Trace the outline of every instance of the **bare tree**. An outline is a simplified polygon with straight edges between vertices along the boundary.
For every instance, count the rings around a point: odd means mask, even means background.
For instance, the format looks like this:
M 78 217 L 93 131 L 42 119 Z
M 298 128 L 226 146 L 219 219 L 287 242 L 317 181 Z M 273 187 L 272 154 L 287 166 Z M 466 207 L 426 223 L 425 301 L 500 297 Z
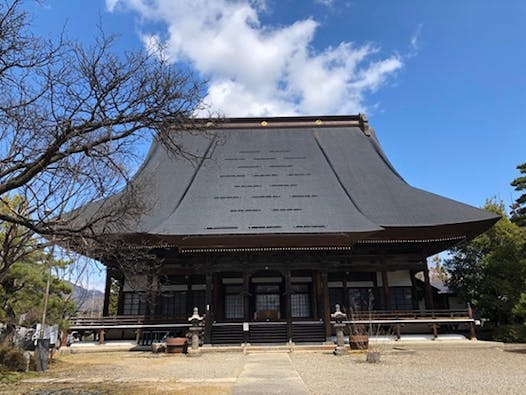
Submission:
M 0 241 L 1 245 L 0 254 L 0 285 L 2 285 L 4 279 L 7 275 L 10 266 L 19 261 L 23 261 L 32 255 L 38 249 L 36 240 L 34 240 L 34 233 L 28 229 L 16 223 L 0 222 Z M 14 212 L 21 216 L 26 215 L 27 205 L 19 196 L 12 199 L 3 199 L 0 202 L 0 215 L 6 212 L 10 214 Z
M 153 138 L 158 139 L 175 154 L 184 154 L 174 130 L 197 127 L 191 116 L 200 105 L 203 85 L 186 71 L 181 71 L 156 54 L 141 52 L 116 53 L 113 48 L 115 38 L 106 36 L 101 28 L 91 47 L 84 47 L 61 36 L 54 40 L 46 40 L 33 34 L 20 0 L 0 0 L 0 125 L 0 198 L 8 209 L 7 199 L 15 194 L 21 196 L 28 206 L 26 210 L 4 210 L 0 212 L 0 221 L 22 227 L 51 239 L 59 237 L 63 240 L 73 236 L 77 239 L 94 237 L 93 222 L 77 222 L 74 215 L 57 215 L 63 212 L 70 212 L 88 202 L 99 201 L 123 189 L 134 169 L 137 147 Z M 144 209 L 133 199 L 134 193 L 127 193 L 112 201 L 111 209 L 99 210 L 93 221 L 106 221 Z
M 103 234 L 148 209 L 139 197 L 142 193 L 129 181 L 138 164 L 138 154 L 153 139 L 157 139 L 174 155 L 190 156 L 178 142 L 177 130 L 203 130 L 193 115 L 200 108 L 204 84 L 187 71 L 176 68 L 156 52 L 118 52 L 114 50 L 115 37 L 106 35 L 101 27 L 91 46 L 83 46 L 66 38 L 64 34 L 54 39 L 45 39 L 32 33 L 28 17 L 22 6 L 23 0 L 0 0 L 0 129 L 0 226 L 2 230 L 0 260 L 0 288 L 11 266 L 25 257 L 56 243 L 115 266 L 116 272 L 137 274 L 153 279 L 162 262 L 147 249 L 130 248 Z M 151 311 L 155 309 L 155 296 L 150 289 L 147 296 Z M 88 207 L 89 213 L 79 211 L 79 207 Z

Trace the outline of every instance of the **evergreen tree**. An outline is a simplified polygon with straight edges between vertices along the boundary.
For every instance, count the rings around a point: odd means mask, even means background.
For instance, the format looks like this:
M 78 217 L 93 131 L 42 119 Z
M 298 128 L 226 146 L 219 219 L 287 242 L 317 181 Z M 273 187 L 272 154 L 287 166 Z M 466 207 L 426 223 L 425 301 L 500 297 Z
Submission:
M 501 220 L 488 231 L 472 240 L 451 250 L 451 258 L 445 260 L 445 266 L 450 275 L 447 285 L 475 307 L 485 317 L 498 324 L 512 323 L 521 313 L 521 299 L 526 291 L 526 272 L 525 235 L 526 231 L 510 221 L 505 212 L 503 203 L 489 202 L 483 207 L 502 216 Z
M 511 207 L 511 221 L 522 227 L 526 227 L 526 163 L 523 163 L 517 166 L 517 168 L 522 175 L 512 181 L 511 184 L 516 191 L 523 192 L 516 200 L 514 204 Z
M 37 236 L 26 228 L 15 224 L 0 220 L 0 321 L 7 325 L 7 330 L 3 332 L 3 337 L 8 338 L 12 335 L 16 325 L 32 326 L 41 321 L 45 290 L 49 273 L 70 264 L 70 262 L 57 260 L 45 250 L 45 246 Z M 63 320 L 75 312 L 76 306 L 72 301 L 66 298 L 72 291 L 70 286 L 56 276 L 51 276 L 46 324 L 61 324 Z M 5 212 L 13 213 L 22 212 L 26 206 L 25 201 L 19 195 L 12 198 L 4 198 L 0 200 L 0 213 Z
M 6 276 L 0 285 L 0 319 L 11 325 L 19 324 L 30 327 L 40 322 L 42 317 L 43 301 L 50 264 L 52 270 L 67 264 L 69 262 L 58 261 L 41 252 L 36 252 L 23 261 L 17 262 L 11 266 Z M 72 292 L 71 286 L 57 277 L 52 275 L 51 279 L 46 319 L 47 325 L 62 324 L 63 320 L 74 314 L 76 310 L 75 303 L 66 297 Z

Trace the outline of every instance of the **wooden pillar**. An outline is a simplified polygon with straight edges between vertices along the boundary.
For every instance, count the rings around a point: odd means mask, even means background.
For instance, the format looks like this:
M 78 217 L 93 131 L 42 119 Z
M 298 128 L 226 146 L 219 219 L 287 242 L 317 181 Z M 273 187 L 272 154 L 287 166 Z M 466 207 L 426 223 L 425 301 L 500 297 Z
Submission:
M 319 320 L 321 318 L 320 313 L 321 308 L 322 304 L 321 297 L 322 294 L 321 289 L 321 279 L 319 271 L 313 271 L 312 279 L 313 283 L 312 282 L 313 302 L 313 316 L 315 320 Z
M 425 299 L 425 301 L 426 309 L 433 310 L 434 308 L 432 293 L 431 285 L 430 284 L 429 271 L 426 260 L 424 260 L 423 263 L 424 271 L 423 269 L 424 277 Z
M 221 277 L 220 273 L 213 273 L 212 278 L 213 283 L 212 298 L 212 303 L 211 307 L 213 312 L 214 320 L 220 320 L 224 318 L 224 298 L 222 298 L 222 286 Z
M 349 294 L 347 284 L 347 272 L 343 272 L 342 284 L 343 292 L 343 296 L 342 300 L 344 304 L 341 308 L 343 312 L 348 313 L 350 312 L 350 305 Z
M 396 341 L 400 340 L 401 336 L 401 327 L 399 323 L 395 325 L 395 331 L 396 337 Z
M 208 271 L 205 276 L 206 278 L 205 303 L 205 312 L 206 316 L 205 323 L 204 339 L 204 343 L 210 344 L 211 340 L 211 335 L 212 325 L 214 318 L 214 312 L 212 308 L 212 289 L 213 285 L 212 278 L 212 273 Z
M 418 310 L 419 308 L 418 298 L 417 291 L 416 281 L 415 277 L 416 271 L 412 270 L 410 270 L 410 278 L 412 287 L 411 290 L 412 299 L 413 309 Z
M 124 290 L 123 292 L 124 286 L 124 282 L 125 280 L 123 276 L 119 281 L 118 301 L 117 311 L 117 315 L 123 314 L 124 306 Z
M 287 322 L 287 334 L 289 341 L 292 341 L 293 334 L 292 333 L 292 308 L 291 297 L 292 293 L 291 280 L 291 271 L 287 270 L 285 273 L 285 287 L 286 309 L 286 314 L 287 314 L 286 318 Z
M 321 273 L 322 287 L 323 312 L 323 317 L 325 326 L 325 330 L 326 338 L 329 338 L 331 335 L 331 325 L 330 323 L 331 315 L 328 282 L 328 273 L 324 271 Z
M 389 310 L 391 308 L 389 286 L 387 272 L 382 270 L 381 274 L 382 278 L 382 283 L 384 299 L 384 308 L 385 310 Z
M 109 267 L 106 267 L 106 274 L 105 283 L 104 298 L 103 305 L 102 316 L 105 317 L 109 315 L 109 308 L 111 292 L 111 286 L 112 280 L 110 271 Z
M 187 275 L 186 278 L 187 293 L 186 294 L 186 318 L 191 316 L 193 311 L 194 305 L 193 307 L 192 288 L 192 280 L 191 275 Z
M 372 279 L 373 281 L 373 294 L 376 300 L 380 301 L 379 300 L 380 295 L 380 291 L 378 285 L 378 272 L 374 271 L 376 272 L 373 272 L 374 275 Z M 379 306 L 379 304 L 375 304 L 376 309 L 380 309 Z
M 246 322 L 250 321 L 249 305 L 250 301 L 249 285 L 249 273 L 243 273 L 243 320 Z
M 470 340 L 477 340 L 475 323 L 473 319 L 474 318 L 473 313 L 473 311 L 471 306 L 468 302 L 467 308 L 468 306 L 468 312 L 469 318 L 473 320 L 473 321 L 470 322 Z

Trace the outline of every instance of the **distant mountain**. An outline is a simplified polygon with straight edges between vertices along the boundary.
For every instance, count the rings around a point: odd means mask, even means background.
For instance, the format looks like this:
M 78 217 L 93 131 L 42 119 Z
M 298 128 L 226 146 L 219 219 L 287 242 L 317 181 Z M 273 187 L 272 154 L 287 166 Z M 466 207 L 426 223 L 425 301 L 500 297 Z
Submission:
M 69 283 L 73 290 L 72 294 L 72 298 L 78 306 L 79 313 L 88 314 L 98 314 L 102 313 L 103 306 L 104 300 L 104 293 L 98 290 L 89 290 L 80 286 L 76 285 L 72 283 Z

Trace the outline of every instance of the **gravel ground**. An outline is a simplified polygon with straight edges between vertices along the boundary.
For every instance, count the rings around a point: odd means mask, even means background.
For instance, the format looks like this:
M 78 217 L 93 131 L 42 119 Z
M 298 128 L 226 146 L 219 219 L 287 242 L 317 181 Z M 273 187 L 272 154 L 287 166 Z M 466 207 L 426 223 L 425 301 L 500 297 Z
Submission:
M 122 381 L 127 379 L 133 381 L 151 378 L 157 378 L 161 380 L 190 380 L 203 381 L 219 379 L 235 379 L 240 373 L 244 365 L 245 356 L 241 353 L 209 353 L 197 358 L 189 358 L 182 354 L 153 354 L 149 352 L 112 352 L 114 353 L 80 354 L 73 354 L 61 356 L 57 360 L 57 377 L 69 377 L 74 369 L 75 378 L 81 380 L 85 378 L 96 377 L 112 380 L 118 378 Z M 86 366 L 91 366 L 87 370 Z
M 181 354 L 153 354 L 149 352 L 115 352 L 97 353 L 64 354 L 56 357 L 45 374 L 24 380 L 16 385 L 0 385 L 0 394 L 62 395 L 71 394 L 94 395 L 117 394 L 129 395 L 158 394 L 202 394 L 206 395 L 229 394 L 234 383 L 243 368 L 245 356 L 241 353 L 211 353 L 198 358 L 189 358 Z
M 424 394 L 526 394 L 526 345 L 516 346 L 514 352 L 496 343 L 477 342 L 473 343 L 390 344 L 381 347 L 381 362 L 377 364 L 366 363 L 364 354 L 350 354 L 337 357 L 328 352 L 294 352 L 289 355 L 291 362 L 312 394 L 385 393 Z M 248 357 L 241 352 L 207 353 L 198 358 L 188 358 L 182 355 L 154 354 L 144 352 L 112 352 L 106 353 L 69 354 L 59 356 L 46 373 L 17 384 L 0 386 L 0 393 L 45 395 L 54 394 L 229 394 Z
M 351 393 L 355 394 L 388 393 L 423 394 L 526 394 L 526 353 L 504 351 L 503 347 L 485 346 L 480 342 L 475 346 L 436 344 L 430 345 L 408 345 L 399 350 L 388 347 L 381 353 L 381 362 L 377 364 L 365 363 L 365 355 L 355 354 L 339 357 L 328 354 L 309 355 L 302 353 L 294 353 L 290 356 L 294 366 L 311 392 L 315 394 L 324 394 Z M 526 345 L 521 349 L 526 351 Z

